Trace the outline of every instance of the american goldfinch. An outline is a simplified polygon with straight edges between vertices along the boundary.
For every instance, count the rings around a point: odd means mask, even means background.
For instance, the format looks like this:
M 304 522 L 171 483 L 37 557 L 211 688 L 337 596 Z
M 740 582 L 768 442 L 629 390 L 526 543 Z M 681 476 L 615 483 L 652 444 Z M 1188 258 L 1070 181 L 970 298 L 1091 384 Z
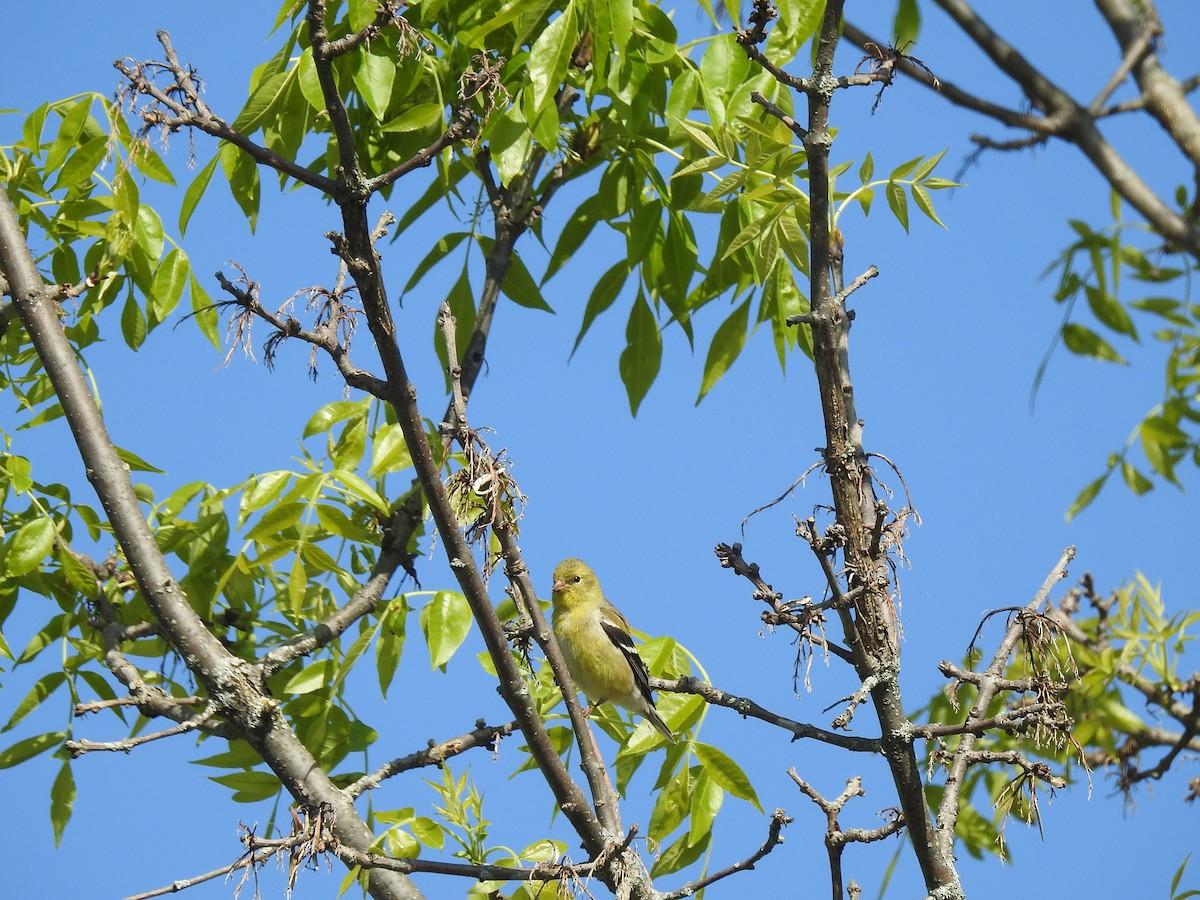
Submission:
M 643 716 L 665 737 L 673 743 L 675 738 L 656 710 L 652 698 L 647 668 L 633 644 L 627 620 L 604 596 L 596 574 L 582 560 L 571 558 L 563 561 L 554 569 L 552 626 L 575 684 L 594 706 L 610 702 Z

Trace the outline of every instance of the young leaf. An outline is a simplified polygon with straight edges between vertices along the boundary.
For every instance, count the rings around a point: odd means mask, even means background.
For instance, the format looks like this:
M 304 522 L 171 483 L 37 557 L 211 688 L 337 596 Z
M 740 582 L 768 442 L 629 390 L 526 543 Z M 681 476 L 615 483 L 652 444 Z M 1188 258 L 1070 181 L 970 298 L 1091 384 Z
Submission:
M 903 185 L 891 180 L 886 186 L 886 197 L 891 210 L 906 232 L 909 230 L 909 223 L 907 203 L 907 197 Z
M 943 228 L 947 227 L 945 225 L 935 212 L 930 194 L 922 184 L 918 183 L 913 183 L 910 187 L 914 201 L 919 209 L 928 217 Z

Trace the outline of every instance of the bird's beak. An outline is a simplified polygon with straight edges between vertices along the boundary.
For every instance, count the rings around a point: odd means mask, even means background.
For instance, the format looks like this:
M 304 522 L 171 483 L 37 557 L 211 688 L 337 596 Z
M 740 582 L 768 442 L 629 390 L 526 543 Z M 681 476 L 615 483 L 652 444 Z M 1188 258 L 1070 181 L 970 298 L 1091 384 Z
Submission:
M 556 580 L 552 586 L 552 593 L 558 593 L 566 589 L 566 583 L 561 580 Z

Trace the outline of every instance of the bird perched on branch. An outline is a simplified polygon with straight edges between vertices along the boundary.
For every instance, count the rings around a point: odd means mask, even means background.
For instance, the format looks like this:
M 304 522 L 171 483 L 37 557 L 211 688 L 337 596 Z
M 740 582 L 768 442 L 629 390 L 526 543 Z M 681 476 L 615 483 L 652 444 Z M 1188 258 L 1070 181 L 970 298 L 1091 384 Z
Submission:
M 566 663 L 577 688 L 583 692 L 591 704 L 588 711 L 604 702 L 610 702 L 643 716 L 667 739 L 674 743 L 675 737 L 656 710 L 651 693 L 647 668 L 633 644 L 627 620 L 604 596 L 596 574 L 582 561 L 569 557 L 554 569 L 552 626 L 563 652 Z

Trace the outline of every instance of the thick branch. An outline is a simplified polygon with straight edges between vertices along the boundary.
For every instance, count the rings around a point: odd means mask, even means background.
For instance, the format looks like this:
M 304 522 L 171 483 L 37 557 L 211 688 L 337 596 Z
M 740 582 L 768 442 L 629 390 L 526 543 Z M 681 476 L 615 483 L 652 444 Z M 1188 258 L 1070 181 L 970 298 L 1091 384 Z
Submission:
M 797 85 L 807 95 L 808 115 L 804 144 L 809 165 L 810 227 L 810 317 L 815 365 L 825 429 L 824 463 L 832 491 L 848 594 L 855 595 L 853 609 L 838 610 L 861 684 L 869 687 L 883 737 L 882 744 L 928 891 L 949 895 L 961 892 L 952 854 L 939 848 L 924 798 L 922 776 L 911 739 L 903 733 L 907 723 L 899 690 L 899 646 L 887 555 L 874 536 L 878 505 L 869 464 L 862 442 L 862 423 L 856 410 L 849 366 L 849 333 L 851 317 L 832 277 L 835 269 L 840 273 L 840 250 L 833 235 L 829 156 L 833 138 L 829 126 L 829 103 L 842 82 L 833 73 L 834 52 L 841 33 L 843 0 L 828 0 L 818 39 L 812 77 Z M 754 10 L 770 5 L 758 0 Z
M 1057 86 L 987 25 L 965 0 L 934 0 L 996 65 L 1019 86 L 1033 105 L 1042 110 L 1056 123 L 1055 135 L 1076 145 L 1097 170 L 1122 197 L 1145 218 L 1152 228 L 1167 241 L 1200 260 L 1200 231 L 1165 203 L 1132 166 L 1128 164 L 1102 136 L 1092 115 L 1066 92 Z M 1167 90 L 1166 84 L 1158 82 L 1165 98 Z
M 1095 0 L 1097 8 L 1107 21 L 1129 63 L 1129 68 L 1145 101 L 1144 107 L 1159 123 L 1191 164 L 1200 168 L 1200 117 L 1187 99 L 1185 87 L 1164 70 L 1154 49 L 1155 40 L 1161 36 L 1163 29 L 1152 0 L 1141 0 L 1136 4 L 1127 0 Z

